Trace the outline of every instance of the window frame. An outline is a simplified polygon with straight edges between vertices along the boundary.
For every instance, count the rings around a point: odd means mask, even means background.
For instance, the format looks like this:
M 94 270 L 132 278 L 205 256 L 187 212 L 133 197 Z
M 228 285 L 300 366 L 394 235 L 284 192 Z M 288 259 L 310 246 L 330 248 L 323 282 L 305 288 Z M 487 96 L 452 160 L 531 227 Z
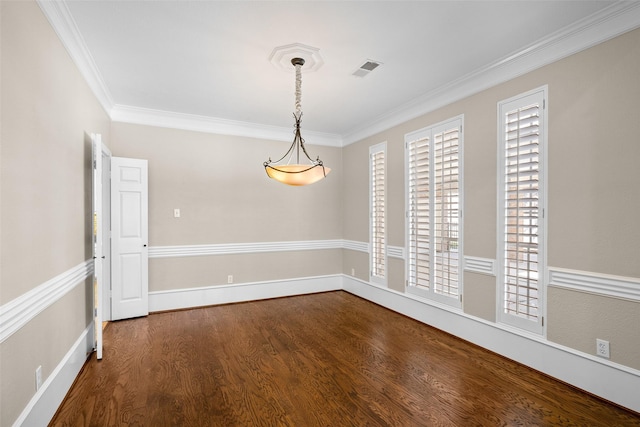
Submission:
M 497 322 L 539 335 L 546 335 L 546 329 L 544 320 L 546 316 L 547 272 L 547 252 L 548 208 L 547 204 L 548 144 L 548 87 L 546 85 L 498 102 L 497 107 L 497 151 L 498 155 L 497 174 L 497 248 L 496 265 L 497 269 L 496 318 Z M 536 261 L 537 265 L 537 320 L 535 321 L 506 312 L 506 281 L 505 277 L 506 239 L 506 180 L 505 129 L 506 123 L 504 119 L 505 115 L 517 109 L 522 108 L 533 103 L 538 103 L 539 107 L 538 154 L 537 173 L 538 177 L 537 196 L 537 204 L 538 214 L 536 223 L 537 231 Z
M 380 286 L 387 286 L 388 270 L 387 231 L 387 178 L 388 174 L 387 165 L 387 145 L 386 141 L 369 147 L 369 246 L 369 281 Z M 383 229 L 380 231 L 375 229 L 376 222 L 374 216 L 377 209 L 374 205 L 377 199 L 374 196 L 374 185 L 375 183 L 373 174 L 374 156 L 380 153 L 383 155 L 383 190 L 384 196 L 383 201 Z M 381 250 L 383 254 L 382 256 L 383 274 L 379 275 L 375 266 L 376 260 L 375 235 L 380 233 L 382 234 Z
M 409 133 L 405 135 L 405 252 L 406 256 L 405 265 L 405 291 L 411 294 L 448 305 L 457 308 L 462 308 L 463 281 L 464 227 L 463 219 L 464 203 L 464 115 L 460 115 Z M 446 131 L 449 131 L 457 127 L 458 131 L 457 162 L 458 205 L 457 225 L 458 229 L 457 248 L 457 296 L 448 296 L 435 292 L 434 279 L 436 272 L 436 241 L 437 237 L 435 233 L 436 216 L 435 209 L 437 193 L 435 174 L 435 136 Z M 428 213 L 429 231 L 429 264 L 428 268 L 429 284 L 428 289 L 411 282 L 412 275 L 411 268 L 412 264 L 411 205 L 411 184 L 410 143 L 428 138 L 428 156 L 429 172 L 428 179 L 429 209 Z

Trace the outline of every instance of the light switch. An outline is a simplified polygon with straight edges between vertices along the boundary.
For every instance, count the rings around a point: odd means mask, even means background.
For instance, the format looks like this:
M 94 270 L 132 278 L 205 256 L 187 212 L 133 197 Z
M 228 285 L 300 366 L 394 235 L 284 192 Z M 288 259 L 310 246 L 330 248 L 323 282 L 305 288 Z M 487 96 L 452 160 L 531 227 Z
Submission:
M 181 216 L 180 211 L 180 210 L 181 209 L 178 208 L 174 209 L 174 218 L 179 218 Z

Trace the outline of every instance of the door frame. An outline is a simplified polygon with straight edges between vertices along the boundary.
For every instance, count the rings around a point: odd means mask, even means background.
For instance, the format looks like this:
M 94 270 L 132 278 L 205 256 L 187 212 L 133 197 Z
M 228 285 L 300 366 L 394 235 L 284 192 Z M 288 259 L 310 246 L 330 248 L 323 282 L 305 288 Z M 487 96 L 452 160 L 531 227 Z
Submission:
M 102 142 L 101 134 L 91 134 L 92 146 L 92 244 L 94 266 L 93 286 L 94 298 L 93 312 L 94 324 L 94 348 L 96 352 L 97 359 L 102 359 L 102 321 L 111 319 L 110 297 L 111 287 L 110 221 L 111 214 L 110 191 L 110 174 L 111 152 Z

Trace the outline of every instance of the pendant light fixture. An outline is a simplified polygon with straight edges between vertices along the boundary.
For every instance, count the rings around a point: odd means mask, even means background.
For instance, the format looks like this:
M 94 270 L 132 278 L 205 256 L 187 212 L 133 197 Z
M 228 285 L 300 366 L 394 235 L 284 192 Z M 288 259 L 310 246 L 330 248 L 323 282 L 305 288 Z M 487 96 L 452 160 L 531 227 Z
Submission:
M 332 169 L 325 167 L 321 159 L 312 160 L 308 154 L 305 147 L 305 141 L 301 136 L 300 125 L 302 115 L 301 104 L 301 68 L 304 64 L 305 60 L 301 58 L 292 58 L 291 62 L 295 68 L 296 78 L 295 101 L 295 111 L 293 114 L 295 121 L 294 139 L 288 151 L 279 160 L 272 162 L 271 158 L 263 163 L 266 172 L 269 177 L 287 185 L 300 186 L 311 184 L 316 182 L 325 177 Z M 300 151 L 307 158 L 306 163 L 300 164 Z M 295 164 L 291 162 L 295 160 Z

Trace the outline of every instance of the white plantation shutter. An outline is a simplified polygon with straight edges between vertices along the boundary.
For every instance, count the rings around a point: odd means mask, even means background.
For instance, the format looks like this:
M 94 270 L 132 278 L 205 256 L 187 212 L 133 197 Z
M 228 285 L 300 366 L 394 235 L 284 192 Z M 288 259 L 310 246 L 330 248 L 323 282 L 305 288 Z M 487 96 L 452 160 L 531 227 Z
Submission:
M 462 119 L 458 118 L 447 122 L 406 135 L 407 201 L 407 291 L 456 306 L 460 306 L 461 273 L 460 253 L 461 243 L 461 137 Z
M 408 161 L 409 165 L 408 176 L 408 220 L 409 224 L 408 243 L 408 273 L 409 285 L 429 290 L 430 280 L 430 184 L 429 151 L 430 139 L 426 137 L 408 143 Z
M 545 90 L 537 92 L 500 104 L 501 167 L 501 222 L 499 230 L 501 234 L 500 245 L 500 280 L 502 288 L 501 321 L 535 332 L 542 333 L 542 285 L 544 258 L 543 247 L 543 184 L 544 112 Z
M 370 255 L 370 277 L 371 281 L 381 284 L 386 284 L 386 199 L 385 194 L 386 188 L 386 144 L 382 143 L 374 146 L 370 147 Z
M 434 135 L 434 181 L 435 186 L 434 211 L 435 246 L 434 283 L 436 293 L 453 297 L 458 297 L 459 263 L 458 251 L 459 243 L 458 235 L 459 213 L 459 127 L 453 127 Z

